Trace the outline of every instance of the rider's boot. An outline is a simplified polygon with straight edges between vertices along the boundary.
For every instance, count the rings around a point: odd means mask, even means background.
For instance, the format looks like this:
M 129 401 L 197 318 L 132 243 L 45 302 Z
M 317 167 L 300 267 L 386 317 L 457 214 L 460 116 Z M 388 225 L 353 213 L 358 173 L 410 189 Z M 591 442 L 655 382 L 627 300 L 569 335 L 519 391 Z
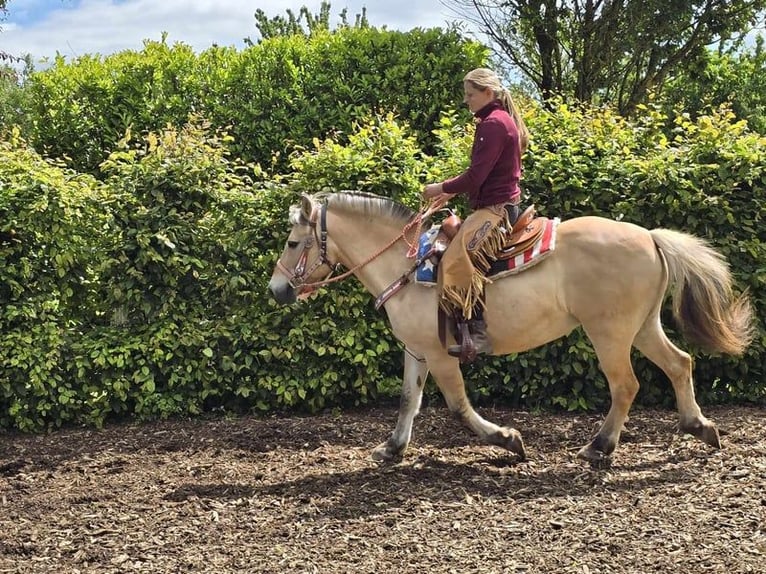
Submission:
M 482 319 L 477 319 L 468 323 L 471 331 L 474 344 L 475 345 L 477 354 L 492 354 L 493 351 L 491 342 L 488 336 L 486 322 Z
M 452 356 L 460 358 L 460 362 L 469 363 L 474 361 L 478 354 L 488 353 L 492 354 L 492 346 L 486 331 L 486 322 L 482 319 L 476 319 L 471 321 L 459 320 L 458 325 L 460 344 L 448 346 L 448 354 Z

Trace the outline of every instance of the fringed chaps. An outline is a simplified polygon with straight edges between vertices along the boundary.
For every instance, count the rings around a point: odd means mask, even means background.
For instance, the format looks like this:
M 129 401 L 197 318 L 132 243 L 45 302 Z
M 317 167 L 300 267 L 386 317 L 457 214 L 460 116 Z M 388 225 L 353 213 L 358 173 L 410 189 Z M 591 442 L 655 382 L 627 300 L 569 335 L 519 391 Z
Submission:
M 497 251 L 503 247 L 505 235 L 499 224 L 507 223 L 507 213 L 503 204 L 479 209 L 465 219 L 439 264 L 439 284 L 441 288 L 441 306 L 449 315 L 459 311 L 466 320 L 470 320 L 477 305 L 484 306 L 483 293 L 485 284 L 489 282 L 486 275 Z

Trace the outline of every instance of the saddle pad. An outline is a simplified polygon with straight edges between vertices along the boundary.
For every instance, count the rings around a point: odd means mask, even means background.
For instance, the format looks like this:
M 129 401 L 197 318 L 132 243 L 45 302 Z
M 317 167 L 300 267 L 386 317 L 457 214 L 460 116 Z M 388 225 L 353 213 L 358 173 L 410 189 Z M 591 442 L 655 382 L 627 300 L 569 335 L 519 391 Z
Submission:
M 437 282 L 436 268 L 429 259 L 423 259 L 432 249 L 434 240 L 439 230 L 439 226 L 437 224 L 420 236 L 418 249 L 417 260 L 423 260 L 416 270 L 415 277 L 416 282 L 428 286 L 435 286 Z
M 560 218 L 546 219 L 544 231 L 539 240 L 523 252 L 514 257 L 503 260 L 498 260 L 493 263 L 488 274 L 490 278 L 497 279 L 510 275 L 519 273 L 537 264 L 553 252 L 555 248 L 557 227 L 560 222 Z M 421 263 L 416 270 L 415 277 L 416 282 L 428 286 L 435 286 L 437 282 L 437 268 L 426 258 Z M 417 256 L 420 261 L 431 249 L 435 238 L 438 232 L 438 226 L 434 226 L 426 232 L 421 235 Z
M 498 260 L 493 262 L 487 275 L 493 279 L 497 279 L 510 275 L 519 273 L 535 265 L 544 259 L 553 252 L 555 248 L 557 228 L 560 222 L 559 218 L 545 220 L 545 228 L 539 240 L 520 254 L 504 260 Z

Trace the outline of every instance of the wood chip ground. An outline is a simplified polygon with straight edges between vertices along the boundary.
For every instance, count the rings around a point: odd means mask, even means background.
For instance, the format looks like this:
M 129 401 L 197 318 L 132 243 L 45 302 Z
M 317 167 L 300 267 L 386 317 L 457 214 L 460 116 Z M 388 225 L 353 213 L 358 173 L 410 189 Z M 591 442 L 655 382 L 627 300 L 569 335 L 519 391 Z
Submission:
M 722 407 L 705 409 L 725 434 L 721 452 L 677 432 L 674 411 L 634 410 L 610 469 L 593 469 L 573 457 L 602 421 L 598 415 L 535 414 L 499 409 L 480 410 L 487 419 L 519 428 L 527 444 L 529 460 L 522 463 L 500 449 L 483 445 L 456 424 L 443 407 L 431 406 L 418 415 L 412 445 L 400 462 L 379 465 L 370 459 L 370 450 L 392 432 L 397 410 L 386 408 L 309 417 L 237 418 L 114 425 L 102 430 L 65 429 L 41 437 L 0 433 L 0 573 L 369 573 L 373 574 L 440 573 L 641 573 L 766 573 L 766 408 Z

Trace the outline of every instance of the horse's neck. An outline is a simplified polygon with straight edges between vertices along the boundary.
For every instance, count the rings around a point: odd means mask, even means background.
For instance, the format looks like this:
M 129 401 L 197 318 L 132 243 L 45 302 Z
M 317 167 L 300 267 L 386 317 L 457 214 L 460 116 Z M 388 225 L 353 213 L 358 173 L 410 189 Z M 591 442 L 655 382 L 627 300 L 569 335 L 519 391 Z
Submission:
M 383 249 L 402 232 L 381 224 L 360 223 L 355 225 L 344 224 L 334 228 L 333 237 L 341 254 L 341 263 L 348 269 L 358 268 L 354 273 L 369 292 L 376 296 L 402 275 L 413 262 L 406 257 L 407 245 L 401 240 L 387 249 Z M 412 231 L 407 234 L 408 241 L 417 241 L 416 233 Z M 372 256 L 376 256 L 371 261 L 367 262 Z

